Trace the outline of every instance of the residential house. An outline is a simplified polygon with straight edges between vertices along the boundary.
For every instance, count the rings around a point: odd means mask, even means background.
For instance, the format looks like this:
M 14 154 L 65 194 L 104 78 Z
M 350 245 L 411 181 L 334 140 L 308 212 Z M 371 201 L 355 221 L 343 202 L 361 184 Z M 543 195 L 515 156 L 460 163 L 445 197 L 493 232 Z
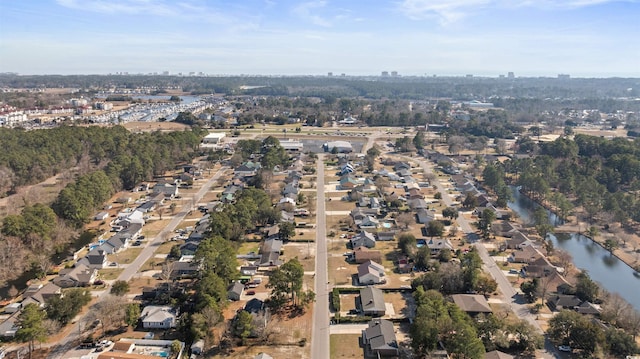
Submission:
M 338 190 L 346 190 L 353 189 L 358 185 L 358 181 L 354 178 L 348 175 L 347 175 L 340 177 L 339 183 L 337 187 Z
M 518 263 L 529 263 L 533 262 L 538 259 L 543 257 L 541 251 L 533 246 L 526 246 L 521 249 L 514 251 L 508 259 L 513 262 Z
M 341 175 L 349 174 L 355 172 L 355 167 L 351 163 L 347 163 L 343 165 L 342 165 L 339 172 L 338 171 L 338 175 L 343 176 Z
M 398 356 L 399 352 L 398 348 L 398 344 L 395 333 L 394 327 L 392 322 L 384 319 L 373 319 L 368 324 L 368 328 L 362 331 L 362 342 L 365 352 L 365 357 L 379 357 Z
M 188 241 L 180 246 L 180 251 L 181 255 L 194 255 L 196 252 L 199 246 L 199 242 L 192 241 Z
M 261 300 L 256 298 L 251 298 L 245 305 L 243 309 L 245 311 L 250 313 L 251 314 L 261 314 L 265 309 L 265 305 L 264 301 Z
M 529 277 L 539 278 L 548 276 L 555 272 L 557 272 L 557 268 L 550 263 L 546 257 L 541 256 L 533 260 L 528 263 L 523 269 L 524 274 Z
M 144 307 L 142 312 L 140 318 L 143 328 L 148 329 L 167 329 L 174 328 L 176 324 L 176 315 L 173 311 L 171 307 L 167 306 L 155 306 L 151 305 Z
M 30 294 L 29 291 L 25 292 L 23 296 L 25 299 L 21 302 L 22 307 L 23 307 L 32 302 L 42 308 L 44 308 L 48 299 L 54 297 L 62 297 L 63 295 L 61 287 L 53 283 L 48 283 L 36 291 Z
M 408 200 L 422 199 L 426 198 L 425 197 L 421 192 L 419 188 L 413 188 L 409 189 L 407 194 L 406 196 Z
M 409 163 L 405 162 L 397 162 L 393 165 L 393 169 L 396 173 L 397 172 L 401 170 L 409 170 L 411 169 L 411 165 Z
M 292 212 L 294 213 L 283 210 L 281 212 L 281 217 L 280 221 L 282 222 L 286 222 L 293 223 L 295 220 L 296 212 L 300 210 L 298 209 L 297 209 Z
M 454 303 L 462 310 L 468 313 L 469 315 L 474 316 L 481 313 L 486 313 L 484 314 L 492 313 L 492 310 L 489 305 L 486 299 L 483 295 L 469 294 L 455 294 L 450 296 Z
M 506 249 L 520 249 L 527 245 L 531 244 L 532 242 L 528 237 L 518 230 L 513 230 L 508 233 L 510 238 L 505 241 L 505 245 Z
M 252 276 L 257 274 L 258 270 L 258 266 L 250 265 L 248 266 L 241 266 L 240 268 L 240 272 L 242 276 Z
M 239 282 L 235 281 L 228 287 L 227 296 L 229 300 L 236 301 L 240 300 L 240 298 L 242 294 L 244 289 L 244 285 Z
M 435 215 L 433 212 L 426 209 L 418 209 L 416 212 L 416 219 L 417 223 L 422 224 L 427 224 L 434 220 L 435 220 Z
M 386 312 L 386 303 L 384 302 L 383 293 L 380 289 L 373 287 L 367 287 L 360 290 L 360 294 L 356 298 L 356 307 L 363 315 L 376 317 L 380 316 L 384 316 Z
M 381 231 L 377 233 L 377 241 L 392 241 L 395 239 L 396 231 Z
M 160 193 L 164 194 L 165 198 L 169 198 L 172 199 L 179 195 L 179 189 L 177 185 L 168 183 L 159 183 L 155 185 L 153 189 L 153 193 L 156 194 Z
M 282 194 L 286 196 L 287 195 L 295 195 L 297 196 L 299 192 L 299 187 L 297 182 L 291 182 L 293 183 L 286 184 L 282 191 Z
M 63 288 L 74 287 L 79 287 L 88 286 L 92 284 L 96 279 L 98 273 L 96 269 L 89 268 L 89 267 L 83 264 L 76 263 L 76 267 L 61 270 L 58 277 L 54 278 L 53 281 L 55 284 Z
M 357 224 L 359 228 L 364 229 L 375 229 L 379 227 L 380 223 L 376 217 L 369 215 Z
M 246 162 L 240 166 L 234 169 L 234 174 L 237 176 L 245 177 L 249 177 L 254 176 L 261 167 L 260 163 L 248 161 L 249 162 Z
M 413 264 L 411 260 L 408 256 L 401 254 L 398 258 L 398 263 L 397 261 L 398 268 L 398 272 L 401 273 L 408 273 L 412 272 L 413 268 Z
M 585 301 L 578 306 L 574 308 L 578 313 L 585 315 L 599 315 L 602 311 L 601 307 L 595 304 Z
M 354 262 L 359 264 L 371 260 L 378 262 L 381 262 L 382 258 L 381 252 L 376 250 L 371 250 L 364 246 L 359 246 L 354 249 L 353 254 L 353 258 Z
M 385 270 L 382 265 L 370 260 L 369 260 L 359 265 L 357 269 L 358 273 L 358 281 L 359 285 L 369 285 L 385 283 L 386 281 L 385 274 Z
M 107 212 L 99 212 L 99 213 L 95 215 L 94 220 L 102 221 L 103 220 L 107 219 L 109 217 L 109 213 Z
M 554 311 L 559 311 L 563 309 L 568 309 L 572 310 L 583 302 L 579 298 L 574 295 L 557 294 L 549 298 L 546 302 L 550 309 Z
M 453 250 L 453 246 L 449 240 L 447 239 L 439 238 L 441 239 L 434 239 L 432 238 L 425 242 L 427 246 L 430 250 L 432 255 L 437 255 L 444 249 L 446 249 Z
M 189 260 L 184 260 L 182 257 L 179 261 L 173 262 L 171 269 L 171 279 L 191 278 L 198 275 L 200 270 L 200 264 Z
M 361 231 L 361 232 L 357 234 L 352 238 L 349 241 L 351 248 L 356 248 L 362 246 L 369 248 L 373 248 L 376 244 L 376 240 L 375 235 L 369 232 L 365 231 Z
M 104 268 L 107 264 L 107 252 L 99 247 L 93 249 L 84 257 L 77 262 L 81 263 L 93 269 L 100 269 Z
M 423 199 L 412 199 L 414 200 L 410 200 L 407 202 L 412 211 L 416 211 L 420 209 L 428 209 L 428 205 L 426 201 Z
M 515 357 L 506 353 L 496 350 L 495 350 L 485 353 L 484 358 L 485 359 L 514 359 Z
M 8 318 L 0 323 L 0 338 L 14 338 L 19 328 L 18 325 L 18 320 L 19 312 L 16 312 Z
M 135 209 L 143 213 L 147 213 L 152 211 L 155 210 L 157 203 L 154 201 L 152 201 L 150 200 L 143 203 Z

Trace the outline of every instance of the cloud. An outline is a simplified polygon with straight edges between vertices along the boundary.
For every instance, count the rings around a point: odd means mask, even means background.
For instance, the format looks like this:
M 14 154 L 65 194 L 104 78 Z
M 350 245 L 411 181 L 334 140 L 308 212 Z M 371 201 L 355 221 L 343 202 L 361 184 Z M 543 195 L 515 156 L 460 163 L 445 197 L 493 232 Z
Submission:
M 479 10 L 487 8 L 509 8 L 532 7 L 543 9 L 572 9 L 614 2 L 638 3 L 640 0 L 404 0 L 398 3 L 400 12 L 409 18 L 415 20 L 436 19 L 443 25 L 458 21 Z
M 332 22 L 328 19 L 323 17 L 317 14 L 318 10 L 323 8 L 326 6 L 327 2 L 323 0 L 313 1 L 302 3 L 297 6 L 293 9 L 293 13 L 302 19 L 316 25 L 324 27 L 332 27 Z
M 75 10 L 93 12 L 108 15 L 150 15 L 155 16 L 188 19 L 197 19 L 209 22 L 222 23 L 230 23 L 231 21 L 229 14 L 224 14 L 210 7 L 206 6 L 206 2 L 198 1 L 181 1 L 159 0 L 56 0 L 57 4 L 64 7 Z

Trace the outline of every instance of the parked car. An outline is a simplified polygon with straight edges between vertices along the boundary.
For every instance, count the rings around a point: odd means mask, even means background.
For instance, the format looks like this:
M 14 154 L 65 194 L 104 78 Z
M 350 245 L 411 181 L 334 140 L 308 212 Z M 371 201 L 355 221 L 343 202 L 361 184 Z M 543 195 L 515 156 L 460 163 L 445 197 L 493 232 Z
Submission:
M 254 295 L 257 293 L 253 290 L 250 290 L 246 292 L 245 291 L 246 295 Z
M 559 347 L 558 345 L 558 350 L 564 352 L 571 352 L 572 350 L 570 346 L 566 345 L 560 345 Z

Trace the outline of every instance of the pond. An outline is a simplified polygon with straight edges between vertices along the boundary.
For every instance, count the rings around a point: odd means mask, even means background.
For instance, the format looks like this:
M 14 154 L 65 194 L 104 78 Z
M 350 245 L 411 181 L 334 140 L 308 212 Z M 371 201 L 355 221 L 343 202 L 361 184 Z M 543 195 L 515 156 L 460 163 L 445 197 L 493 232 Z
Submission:
M 626 264 L 589 238 L 577 233 L 549 235 L 555 248 L 561 248 L 573 256 L 574 265 L 579 268 L 587 271 L 592 279 L 600 284 L 600 286 L 610 292 L 618 293 L 637 310 L 640 310 L 640 277 Z M 507 204 L 521 218 L 525 224 L 533 224 L 533 213 L 539 205 L 521 193 L 513 186 L 513 201 Z M 551 223 L 557 224 L 561 222 L 552 212 L 548 211 Z

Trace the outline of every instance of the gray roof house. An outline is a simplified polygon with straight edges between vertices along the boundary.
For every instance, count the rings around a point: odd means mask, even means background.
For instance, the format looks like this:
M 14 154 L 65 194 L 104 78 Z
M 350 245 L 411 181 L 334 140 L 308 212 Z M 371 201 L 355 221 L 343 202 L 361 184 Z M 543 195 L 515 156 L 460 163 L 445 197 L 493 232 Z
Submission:
M 142 324 L 143 328 L 148 329 L 167 329 L 175 327 L 176 321 L 176 316 L 171 307 L 167 306 L 146 306 L 143 310 L 140 317 Z
M 429 239 L 426 243 L 428 248 L 430 249 L 433 255 L 437 255 L 441 250 L 446 249 L 453 250 L 453 246 L 449 240 L 447 239 Z
M 365 231 L 361 231 L 361 232 L 354 236 L 350 241 L 351 248 L 356 248 L 362 246 L 369 248 L 375 247 L 376 241 L 374 234 Z
M 79 260 L 78 263 L 86 264 L 89 268 L 96 269 L 101 269 L 106 266 L 107 260 L 107 253 L 104 249 L 98 248 L 94 248 L 84 257 Z
M 416 211 L 417 221 L 417 223 L 422 224 L 427 224 L 432 221 L 436 219 L 434 213 L 426 209 L 421 208 Z
M 227 296 L 229 300 L 237 301 L 240 300 L 240 297 L 244 289 L 244 285 L 242 283 L 238 282 L 232 282 L 228 289 Z
M 374 287 L 367 287 L 360 290 L 360 294 L 356 298 L 356 306 L 363 315 L 374 316 L 381 316 L 385 315 L 386 311 L 386 305 L 384 301 L 383 294 L 382 290 Z
M 373 319 L 368 324 L 368 328 L 362 331 L 362 340 L 365 350 L 365 357 L 375 357 L 396 356 L 399 354 L 398 349 L 398 345 L 393 324 L 391 321 L 380 319 Z
M 160 193 L 164 194 L 165 198 L 173 198 L 179 194 L 179 189 L 177 185 L 166 183 L 159 183 L 154 186 L 153 191 L 154 194 Z

